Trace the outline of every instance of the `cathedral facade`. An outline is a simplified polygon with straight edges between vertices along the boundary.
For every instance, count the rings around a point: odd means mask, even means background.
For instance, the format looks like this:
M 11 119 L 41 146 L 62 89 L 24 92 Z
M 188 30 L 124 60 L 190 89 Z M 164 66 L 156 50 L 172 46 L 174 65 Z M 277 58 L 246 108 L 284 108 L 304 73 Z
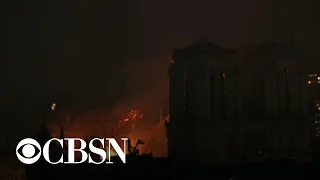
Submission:
M 255 160 L 275 158 L 311 158 L 312 119 L 309 113 L 307 95 L 307 83 L 306 78 L 309 71 L 305 69 L 303 57 L 294 43 L 282 44 L 268 42 L 254 48 L 239 57 L 239 53 L 232 49 L 223 48 L 210 42 L 203 41 L 182 49 L 176 49 L 173 53 L 173 60 L 169 68 L 170 96 L 170 121 L 167 125 L 168 147 L 168 156 L 174 158 L 187 158 L 193 161 L 209 163 L 244 160 Z

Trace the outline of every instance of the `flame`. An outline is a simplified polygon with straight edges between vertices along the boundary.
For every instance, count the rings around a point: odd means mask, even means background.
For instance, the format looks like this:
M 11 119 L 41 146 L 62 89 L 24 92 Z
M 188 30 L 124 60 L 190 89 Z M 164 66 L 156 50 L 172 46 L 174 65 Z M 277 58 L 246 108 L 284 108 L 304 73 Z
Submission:
M 128 123 L 129 122 L 136 121 L 143 118 L 144 114 L 139 112 L 139 111 L 134 109 L 130 109 L 128 113 L 125 118 L 124 118 L 120 120 L 119 121 L 115 126 L 115 130 L 119 130 L 121 126 L 122 126 Z M 135 127 L 134 123 L 133 125 L 132 123 L 132 127 Z
M 138 110 L 130 109 L 128 113 L 127 117 L 119 121 L 120 124 L 122 122 L 133 121 L 143 117 L 143 113 L 140 113 Z
M 64 129 L 65 137 L 77 137 L 84 138 L 87 136 L 98 134 L 99 137 L 113 137 L 117 139 L 121 142 L 120 138 L 125 137 L 129 138 L 131 142 L 131 146 L 139 149 L 139 154 L 150 153 L 151 151 L 154 156 L 163 157 L 167 156 L 167 145 L 166 128 L 165 124 L 171 121 L 169 115 L 163 117 L 159 124 L 150 126 L 145 123 L 144 113 L 140 112 L 140 110 L 133 109 L 129 109 L 126 114 L 115 123 L 105 127 L 101 127 L 102 135 L 99 135 L 101 129 L 95 130 L 91 130 L 89 125 L 79 123 L 78 125 L 79 119 L 76 123 L 68 124 Z M 62 124 L 59 124 L 54 126 L 50 127 L 53 137 L 59 138 Z M 112 147 L 110 151 L 110 157 L 118 156 L 114 149 Z M 145 141 L 145 143 L 137 146 L 138 139 L 141 139 Z M 90 116 L 86 119 L 96 119 Z M 128 154 L 130 150 L 126 149 L 126 153 Z M 102 134 L 107 131 L 106 135 Z M 107 154 L 109 149 L 106 149 Z M 106 157 L 109 157 L 108 153 Z M 109 128 L 111 125 L 111 130 Z M 108 131 L 112 130 L 113 132 Z M 81 128 L 81 130 L 78 129 Z

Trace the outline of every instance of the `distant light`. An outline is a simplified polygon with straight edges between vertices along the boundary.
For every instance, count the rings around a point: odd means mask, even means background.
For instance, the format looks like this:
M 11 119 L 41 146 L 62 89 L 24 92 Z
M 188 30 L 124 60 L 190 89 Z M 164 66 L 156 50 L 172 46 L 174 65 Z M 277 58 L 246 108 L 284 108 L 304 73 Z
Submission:
M 317 77 L 319 75 L 315 73 L 310 73 L 312 74 L 308 74 L 308 77 Z
M 311 84 L 311 81 L 308 81 L 308 84 Z
M 53 103 L 51 106 L 51 110 L 54 111 L 56 107 L 56 103 Z

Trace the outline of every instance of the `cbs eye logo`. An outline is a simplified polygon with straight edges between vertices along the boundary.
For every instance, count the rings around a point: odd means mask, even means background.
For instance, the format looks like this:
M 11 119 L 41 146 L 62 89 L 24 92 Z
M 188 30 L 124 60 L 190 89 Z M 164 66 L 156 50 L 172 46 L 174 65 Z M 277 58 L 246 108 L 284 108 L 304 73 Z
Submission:
M 30 138 L 26 138 L 26 139 L 21 140 L 18 144 L 16 148 L 16 155 L 17 157 L 22 163 L 27 164 L 32 164 L 39 160 L 39 159 L 41 155 L 41 147 L 39 143 L 35 140 Z M 38 151 L 38 155 L 37 153 Z

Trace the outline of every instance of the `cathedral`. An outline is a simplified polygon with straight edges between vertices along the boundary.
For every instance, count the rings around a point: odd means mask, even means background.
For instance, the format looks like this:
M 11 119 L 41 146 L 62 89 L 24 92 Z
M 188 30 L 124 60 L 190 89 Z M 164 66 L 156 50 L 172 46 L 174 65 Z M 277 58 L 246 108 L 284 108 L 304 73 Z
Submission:
M 205 163 L 214 163 L 236 161 L 257 161 L 275 158 L 298 158 L 303 159 L 312 158 L 312 154 L 314 114 L 312 114 L 315 100 L 315 96 L 310 96 L 308 74 L 319 71 L 311 67 L 296 42 L 294 40 L 286 44 L 267 42 L 243 52 L 237 52 L 233 49 L 224 48 L 207 41 L 201 41 L 188 47 L 173 50 L 173 58 L 168 72 L 170 85 L 169 96 L 170 121 L 167 125 L 168 149 L 168 157 L 182 159 L 188 159 L 194 162 Z

